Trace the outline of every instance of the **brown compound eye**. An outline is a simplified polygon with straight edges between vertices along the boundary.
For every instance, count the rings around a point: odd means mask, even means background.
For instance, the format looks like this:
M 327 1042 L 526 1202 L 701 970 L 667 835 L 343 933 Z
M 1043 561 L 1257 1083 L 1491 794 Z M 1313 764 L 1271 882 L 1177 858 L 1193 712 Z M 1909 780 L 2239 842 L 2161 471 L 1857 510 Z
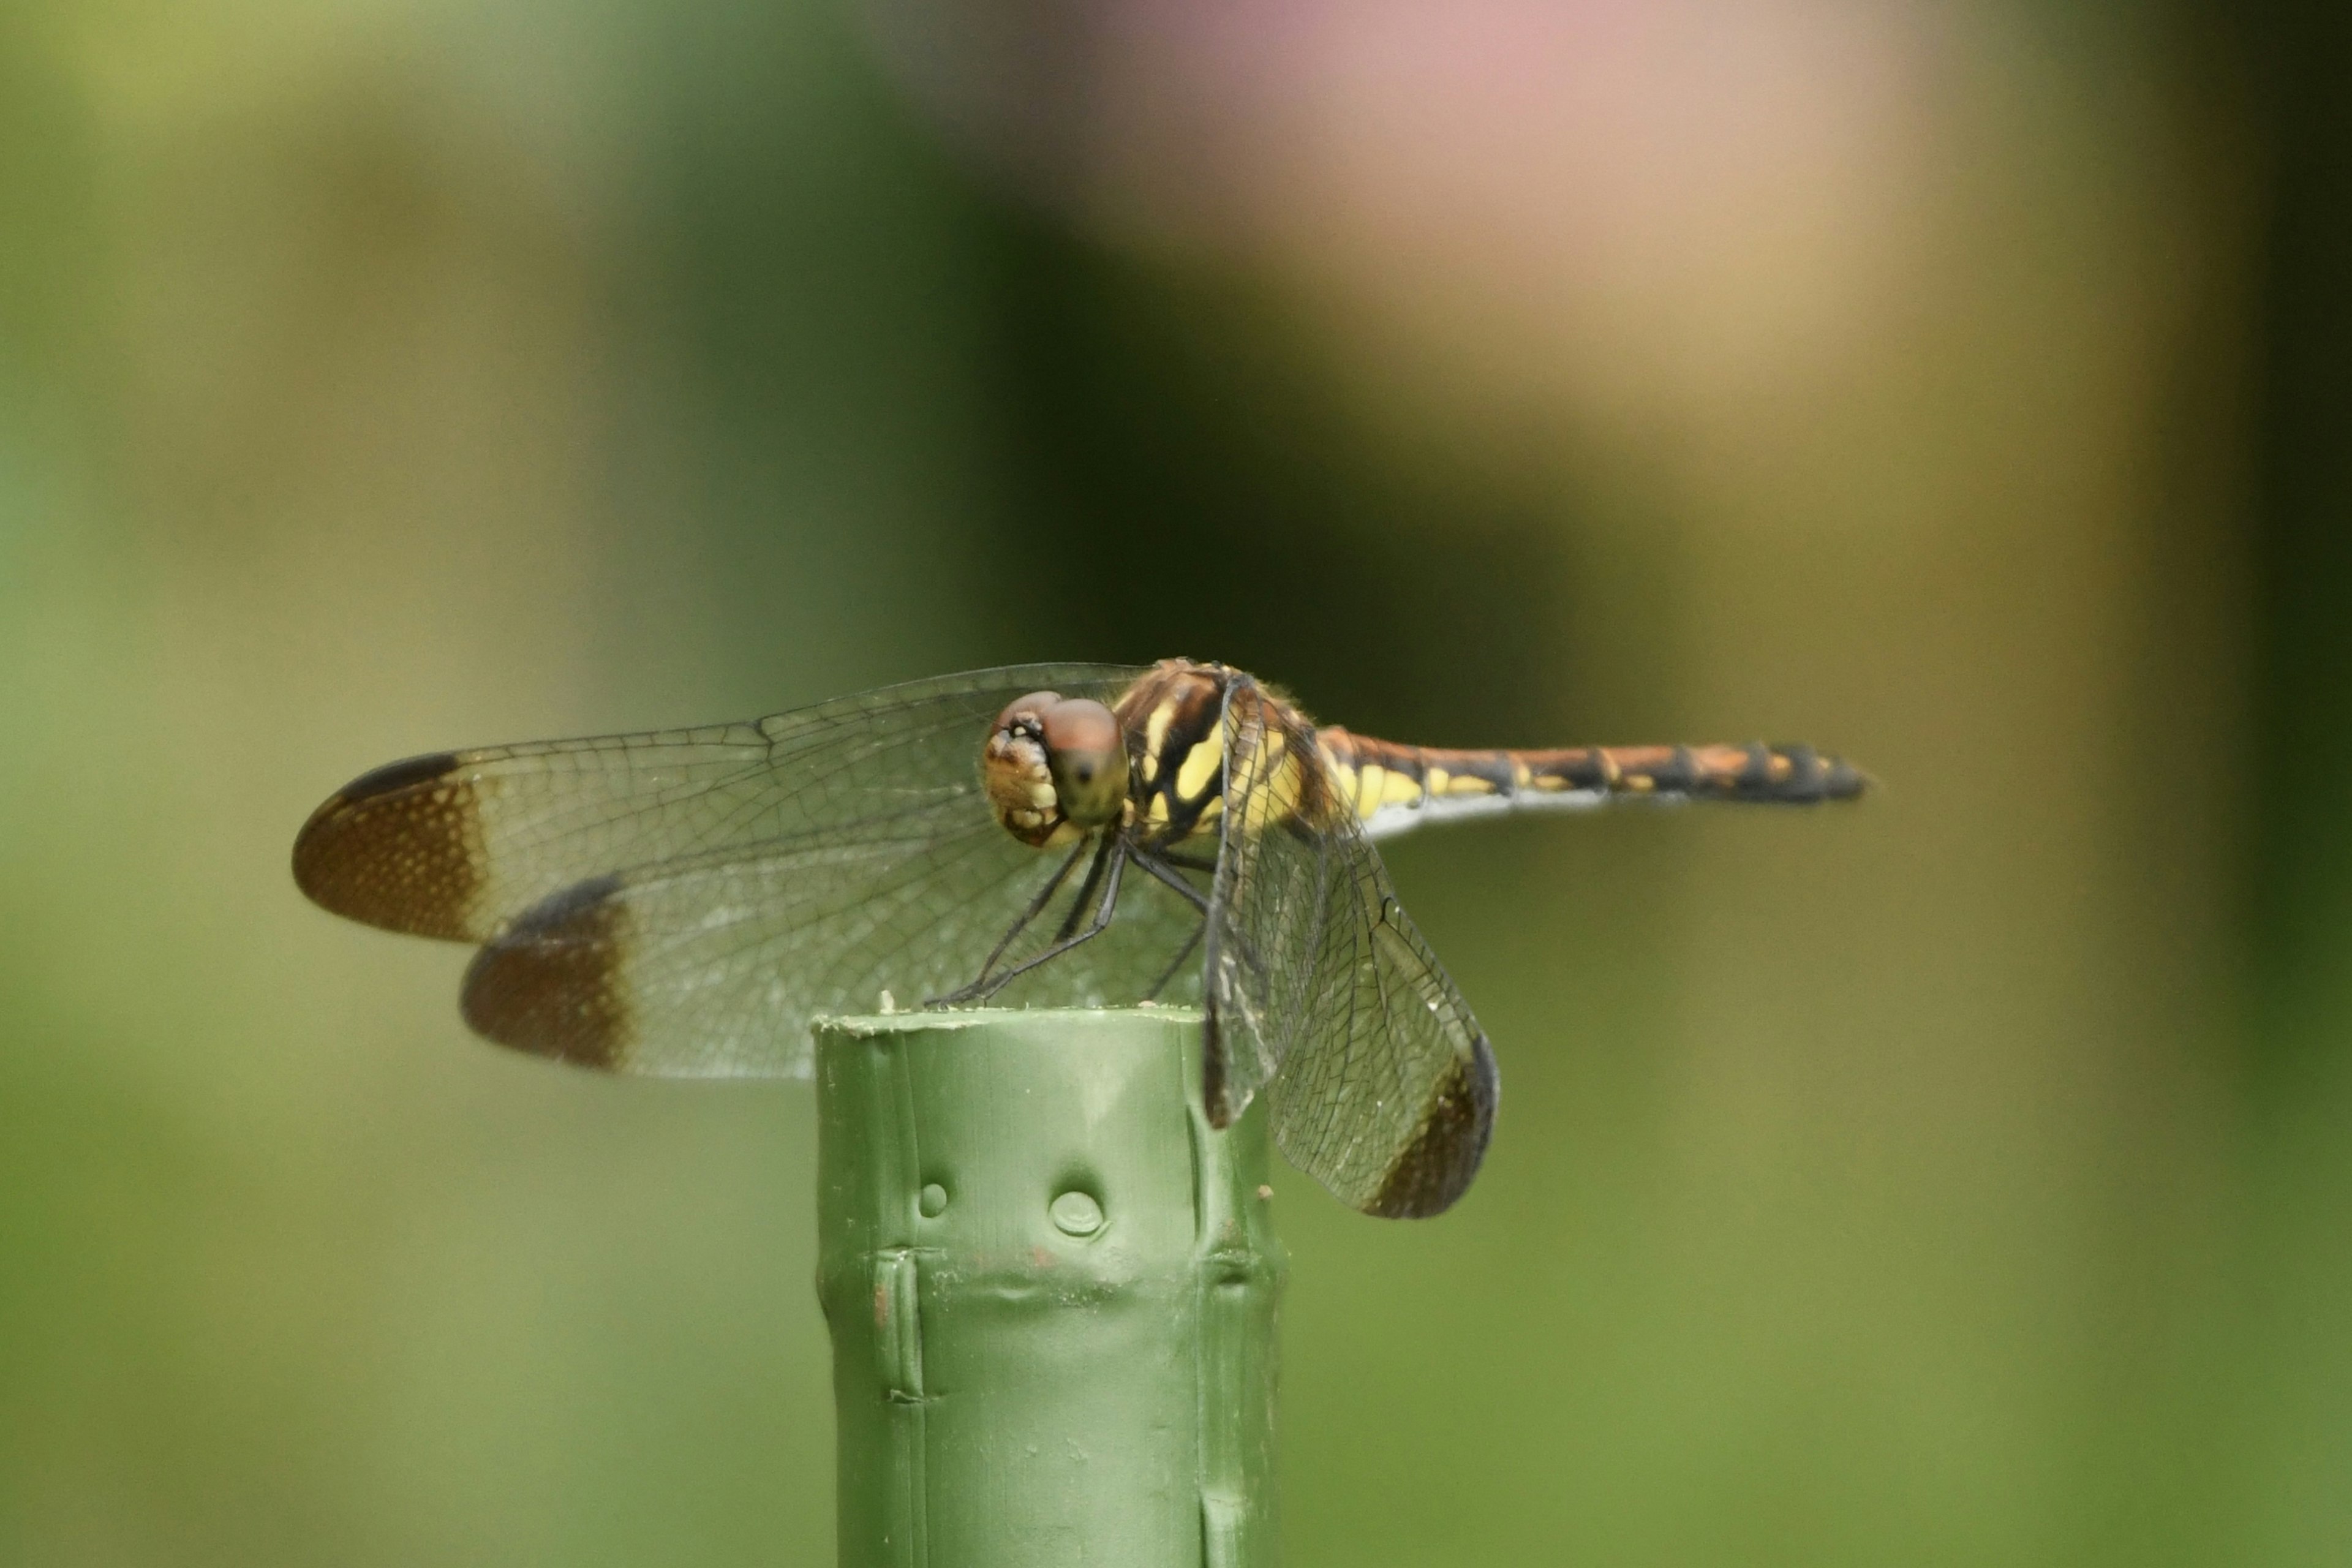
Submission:
M 1025 728 L 1034 725 L 1042 734 L 1042 717 L 1045 710 L 1062 703 L 1059 694 L 1049 690 L 1043 690 L 1026 695 L 1007 705 L 998 715 L 995 724 L 996 731 L 1003 731 L 1019 725 Z
M 1064 817 L 1082 827 L 1105 826 L 1119 818 L 1129 791 L 1127 748 L 1118 721 L 1109 709 L 1097 700 L 1055 700 L 1038 712 L 1049 767 Z

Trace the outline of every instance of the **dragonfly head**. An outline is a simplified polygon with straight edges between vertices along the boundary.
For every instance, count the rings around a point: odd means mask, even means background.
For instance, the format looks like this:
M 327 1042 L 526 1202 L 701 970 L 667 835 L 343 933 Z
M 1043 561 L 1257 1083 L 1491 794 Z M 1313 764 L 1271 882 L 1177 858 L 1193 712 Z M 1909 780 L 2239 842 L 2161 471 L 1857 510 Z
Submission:
M 982 754 L 982 777 L 991 805 L 1001 824 L 1018 839 L 1038 847 L 1072 842 L 1087 831 L 1117 822 L 1124 811 L 1129 791 L 1129 767 L 1124 735 L 1112 711 L 1100 702 L 1045 691 L 1018 699 L 1001 712 Z

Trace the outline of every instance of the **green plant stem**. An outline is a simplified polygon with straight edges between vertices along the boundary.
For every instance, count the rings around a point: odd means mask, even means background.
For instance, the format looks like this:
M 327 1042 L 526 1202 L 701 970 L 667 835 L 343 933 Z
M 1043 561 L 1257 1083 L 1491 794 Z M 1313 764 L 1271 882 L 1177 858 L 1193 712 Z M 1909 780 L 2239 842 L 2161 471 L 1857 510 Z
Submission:
M 1275 1562 L 1272 1481 L 1276 1311 L 1286 1263 L 1271 1223 L 1264 1117 L 1255 1111 L 1222 1134 L 1209 1128 L 1199 1100 L 1200 1015 L 1188 1009 L 922 1012 L 828 1021 L 816 1029 L 820 1149 L 820 1292 L 832 1333 L 838 1420 L 839 1563 L 845 1568 L 1039 1568 L 1084 1563 L 1143 1568 L 1266 1568 Z

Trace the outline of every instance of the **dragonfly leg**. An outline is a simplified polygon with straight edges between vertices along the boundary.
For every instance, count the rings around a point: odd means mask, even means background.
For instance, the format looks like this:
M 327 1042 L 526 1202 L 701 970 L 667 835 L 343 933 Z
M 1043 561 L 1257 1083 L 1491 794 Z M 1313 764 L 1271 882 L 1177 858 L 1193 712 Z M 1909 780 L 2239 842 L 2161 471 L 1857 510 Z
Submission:
M 1109 927 L 1115 910 L 1127 851 L 1115 838 L 1108 838 L 1086 885 L 1090 890 L 1099 876 L 1103 890 L 1092 921 L 1080 931 L 1060 937 L 1042 952 L 990 977 L 984 977 L 932 1005 L 944 1005 L 988 999 L 1014 979 L 1097 936 Z M 1065 928 L 1065 931 L 1074 925 L 1077 910 L 1085 908 L 1082 900 Z
M 1143 1002 L 1155 1000 L 1159 994 L 1181 969 L 1186 962 L 1199 946 L 1207 929 L 1206 914 L 1171 963 L 1142 997 Z
M 1074 848 L 987 955 L 974 982 L 959 992 L 926 1001 L 925 1006 L 938 1006 L 965 998 L 966 994 L 986 982 L 992 969 L 1011 945 L 1045 909 L 1078 861 L 1094 846 L 1083 841 Z
M 1138 850 L 1130 857 L 1149 873 L 1183 897 L 1205 916 L 1209 903 L 1208 897 L 1171 869 L 1171 866 L 1183 866 L 1196 869 L 1207 868 L 1192 862 L 1177 860 L 1171 857 L 1156 857 Z
M 1098 845 L 1093 861 L 1066 916 L 1053 938 L 1055 943 L 1066 942 L 1077 929 L 1102 882 L 1113 851 L 1113 835 L 1106 834 Z

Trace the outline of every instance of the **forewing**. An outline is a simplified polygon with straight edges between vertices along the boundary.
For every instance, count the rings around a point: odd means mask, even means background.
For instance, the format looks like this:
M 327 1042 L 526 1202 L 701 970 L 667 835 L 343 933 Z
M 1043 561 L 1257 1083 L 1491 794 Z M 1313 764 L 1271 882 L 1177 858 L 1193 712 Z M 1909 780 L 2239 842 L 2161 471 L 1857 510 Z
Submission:
M 1014 667 L 886 689 L 748 723 L 440 754 L 381 768 L 351 784 L 315 812 L 294 849 L 297 881 L 327 909 L 388 928 L 485 943 L 466 977 L 463 1008 L 477 1030 L 516 1047 L 620 1070 L 684 1076 L 804 1074 L 809 1018 L 823 1012 L 875 1010 L 886 990 L 908 1007 L 966 984 L 1061 860 L 1019 845 L 994 822 L 979 784 L 978 757 L 994 716 L 1013 699 L 1041 689 L 1109 701 L 1140 672 L 1118 666 Z M 1077 1004 L 1139 1000 L 1198 924 L 1187 907 L 1163 889 L 1129 885 L 1109 933 L 1014 983 L 1002 1001 Z M 1010 959 L 1044 946 L 1075 903 L 1081 879 L 1074 874 Z
M 1213 1120 L 1229 1123 L 1263 1088 L 1270 1099 L 1274 1134 L 1285 1155 L 1356 1208 L 1393 1218 L 1433 1215 L 1452 1205 L 1472 1181 L 1491 1132 L 1498 1085 L 1491 1051 L 1469 1008 L 1399 904 L 1379 858 L 1324 765 L 1305 721 L 1238 676 L 1226 697 L 1224 822 L 1212 905 L 1204 983 L 1210 1022 L 1204 1086 Z
M 541 901 L 593 879 L 667 863 L 701 863 L 800 851 L 846 837 L 906 837 L 989 814 L 980 792 L 976 762 L 991 720 L 1012 699 L 1040 689 L 1109 700 L 1140 672 L 1100 665 L 1035 665 L 949 676 L 851 696 L 753 721 L 666 731 L 502 746 L 416 757 L 365 773 L 320 806 L 297 839 L 293 872 L 304 892 L 331 910 L 393 931 L 487 942 Z

